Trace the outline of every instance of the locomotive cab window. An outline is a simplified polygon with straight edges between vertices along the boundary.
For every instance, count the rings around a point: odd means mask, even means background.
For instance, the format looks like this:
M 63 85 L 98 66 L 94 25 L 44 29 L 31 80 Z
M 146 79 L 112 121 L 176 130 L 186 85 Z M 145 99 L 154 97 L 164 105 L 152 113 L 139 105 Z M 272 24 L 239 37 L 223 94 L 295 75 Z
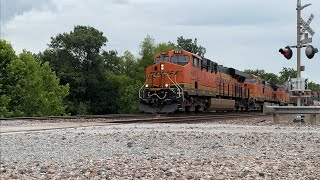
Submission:
M 256 79 L 254 78 L 247 78 L 246 77 L 245 82 L 252 83 L 256 83 Z
M 195 57 L 193 59 L 193 66 L 198 67 L 199 59 Z
M 218 64 L 217 63 L 213 63 L 212 70 L 213 73 L 217 74 L 218 70 Z
M 153 62 L 157 63 L 167 61 L 169 61 L 169 57 L 167 56 L 163 56 L 155 58 L 155 61 Z
M 201 68 L 202 60 L 198 59 L 198 67 Z
M 199 58 L 195 57 L 193 57 L 193 66 L 201 68 L 201 64 L 202 62 Z
M 171 62 L 178 65 L 184 66 L 189 63 L 189 57 L 187 56 L 172 56 L 171 58 Z

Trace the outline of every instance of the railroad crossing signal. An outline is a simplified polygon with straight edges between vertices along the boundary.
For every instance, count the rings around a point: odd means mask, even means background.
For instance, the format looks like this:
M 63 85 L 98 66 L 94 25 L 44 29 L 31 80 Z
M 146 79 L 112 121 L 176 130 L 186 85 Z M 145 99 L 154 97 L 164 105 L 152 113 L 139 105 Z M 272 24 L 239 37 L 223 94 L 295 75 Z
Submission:
M 301 17 L 301 22 L 303 27 L 302 32 L 304 35 L 305 31 L 307 31 L 312 37 L 315 33 L 311 27 L 309 26 L 312 21 L 314 17 L 314 16 L 315 15 L 311 14 L 307 22 L 305 22 Z
M 312 59 L 317 52 L 318 54 L 318 49 L 313 47 L 312 45 L 308 45 L 305 52 L 307 57 L 310 59 Z
M 286 48 L 279 49 L 279 52 L 284 55 L 285 58 L 289 60 L 290 59 L 292 58 L 293 54 L 293 53 L 290 47 L 288 46 L 284 47 Z
M 305 22 L 301 17 L 301 21 L 302 27 L 303 27 L 301 31 L 305 36 L 303 40 L 301 40 L 301 44 L 308 44 L 312 42 L 312 38 L 308 38 L 308 33 L 311 35 L 312 37 L 315 33 L 311 27 L 310 28 L 310 24 L 314 18 L 314 16 L 315 15 L 311 14 L 307 22 Z M 312 59 L 317 52 L 318 54 L 318 49 L 313 47 L 312 45 L 307 45 L 305 52 L 306 56 L 310 59 Z M 307 33 L 305 33 L 306 31 L 309 32 Z
M 317 52 L 318 54 L 318 49 L 310 45 L 307 44 L 312 43 L 312 38 L 311 36 L 309 39 L 308 35 L 309 33 L 312 37 L 313 36 L 315 33 L 311 27 L 310 26 L 311 23 L 314 18 L 314 14 L 311 14 L 307 21 L 307 22 L 301 18 L 301 10 L 306 7 L 312 5 L 310 4 L 306 4 L 308 5 L 301 6 L 301 2 L 302 1 L 298 0 L 298 9 L 297 7 L 298 13 L 298 31 L 299 29 L 298 36 L 298 42 L 297 46 L 288 46 L 284 48 L 279 50 L 280 53 L 284 55 L 286 59 L 291 59 L 291 58 L 293 54 L 291 49 L 289 48 L 292 47 L 297 48 L 299 52 L 298 53 L 298 59 L 299 59 L 297 64 L 299 64 L 297 69 L 299 73 L 301 68 L 300 63 L 300 61 L 301 57 L 299 56 L 300 52 L 300 49 L 303 47 L 307 47 L 305 52 L 306 56 L 310 59 L 312 59 Z M 302 41 L 301 39 L 302 37 L 300 36 L 304 35 L 304 39 Z M 302 28 L 301 26 L 302 24 Z
M 307 44 L 312 43 L 312 38 L 310 38 L 308 37 L 308 33 L 305 33 L 305 37 L 304 38 L 301 42 L 303 44 Z

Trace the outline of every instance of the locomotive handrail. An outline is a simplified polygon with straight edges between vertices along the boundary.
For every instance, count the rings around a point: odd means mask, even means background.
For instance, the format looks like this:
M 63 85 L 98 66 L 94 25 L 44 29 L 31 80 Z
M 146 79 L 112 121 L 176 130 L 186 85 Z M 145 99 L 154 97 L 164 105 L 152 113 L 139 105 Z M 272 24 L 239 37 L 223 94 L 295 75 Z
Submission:
M 146 80 L 143 86 L 142 85 L 139 91 L 139 98 L 142 99 L 141 92 L 142 88 L 145 87 L 146 83 Z
M 175 75 L 175 82 L 177 85 L 181 90 L 183 93 L 183 89 L 179 84 L 178 82 L 177 84 L 176 76 L 178 75 Z M 182 101 L 184 101 L 184 96 L 182 96 Z
M 177 84 L 176 78 L 176 74 L 175 76 L 175 82 L 177 86 L 181 89 L 182 92 L 183 90 L 183 89 L 179 84 L 178 82 Z
M 181 93 L 183 90 L 179 84 L 174 82 L 167 73 L 164 73 L 173 84 L 175 85 L 179 92 L 178 95 L 179 99 L 181 97 Z

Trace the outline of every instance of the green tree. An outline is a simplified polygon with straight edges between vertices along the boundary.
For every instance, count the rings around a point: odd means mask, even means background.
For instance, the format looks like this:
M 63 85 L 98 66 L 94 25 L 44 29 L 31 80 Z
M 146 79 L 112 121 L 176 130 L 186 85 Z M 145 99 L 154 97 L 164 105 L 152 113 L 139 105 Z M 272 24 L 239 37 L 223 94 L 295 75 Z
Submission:
M 178 50 L 179 48 L 175 45 L 171 43 L 158 43 L 155 48 L 154 52 L 154 56 L 155 55 L 159 53 L 168 51 L 173 50 Z
M 4 40 L 0 40 L 0 75 L 3 75 L 1 77 L 3 77 L 6 73 L 6 68 L 13 60 L 17 59 L 17 56 L 16 56 L 14 51 L 11 45 L 11 44 Z
M 78 114 L 98 114 L 117 113 L 116 105 L 116 87 L 110 81 L 111 78 L 106 75 L 109 71 L 117 74 L 121 74 L 121 57 L 118 57 L 117 51 L 103 51 L 102 47 L 106 45 L 107 39 L 103 34 L 103 33 L 92 27 L 86 26 L 75 26 L 73 31 L 67 33 L 59 34 L 55 37 L 53 37 L 48 49 L 43 54 L 43 61 L 48 61 L 57 73 L 61 80 L 61 84 L 70 83 L 70 94 L 68 97 L 68 106 L 67 111 L 73 115 Z
M 117 51 L 113 50 L 109 51 L 104 51 L 102 52 L 102 56 L 106 70 L 111 71 L 118 75 L 122 74 L 123 68 L 122 70 L 122 65 L 123 65 L 121 57 L 118 55 Z
M 122 59 L 122 64 L 121 66 L 123 70 L 123 74 L 129 77 L 133 78 L 142 79 L 140 78 L 136 78 L 142 75 L 141 74 L 140 72 L 143 72 L 139 67 L 138 61 L 130 51 L 125 51 L 123 56 L 121 57 Z M 143 76 L 144 78 L 144 75 Z
M 117 93 L 114 96 L 117 100 L 115 104 L 114 105 L 118 111 L 115 112 L 120 113 L 137 113 L 138 111 L 139 100 L 138 95 L 139 89 L 141 86 L 141 82 L 125 75 L 117 75 L 112 72 L 108 72 L 107 76 L 109 77 L 110 82 L 114 85 L 116 90 L 113 92 Z
M 0 116 L 4 117 L 17 116 L 38 116 L 61 115 L 65 113 L 65 107 L 62 100 L 68 95 L 69 85 L 61 86 L 59 84 L 59 80 L 49 66 L 48 63 L 41 65 L 31 54 L 25 51 L 15 59 L 9 61 L 12 61 L 6 65 L 4 72 L 6 75 L 2 79 L 3 84 L 1 100 Z M 11 46 L 5 49 L 10 53 L 13 51 Z M 10 58 L 8 55 L 6 58 Z M 8 59 L 5 60 L 9 62 Z
M 17 59 L 17 57 L 12 47 L 8 42 L 4 40 L 0 40 L 0 117 L 6 117 L 11 116 L 8 107 L 9 109 L 8 105 L 10 101 L 10 97 L 7 96 L 6 91 L 6 86 L 8 83 L 8 76 L 7 67 L 13 60 Z
M 9 106 L 10 99 L 9 97 L 5 95 L 1 95 L 0 98 L 0 117 L 11 117 L 12 115 L 13 114 L 9 111 L 8 107 L 9 109 L 8 105 Z
M 139 54 L 141 57 L 141 59 L 139 61 L 139 66 L 140 66 L 144 69 L 145 69 L 154 63 L 153 62 L 153 61 L 155 53 L 156 46 L 155 41 L 150 35 L 147 35 L 147 36 L 142 42 L 140 45 L 140 50 Z
M 263 77 L 263 79 L 267 81 L 268 82 L 272 83 L 279 84 L 281 83 L 279 79 L 279 76 L 273 73 L 265 73 Z
M 51 51 L 56 52 L 58 58 L 54 58 L 50 59 L 53 64 L 52 64 L 55 68 L 59 67 L 60 68 L 64 67 L 68 69 L 72 69 L 76 71 L 90 72 L 97 69 L 94 69 L 103 63 L 102 59 L 99 57 L 101 49 L 101 47 L 105 45 L 107 41 L 107 38 L 103 36 L 103 33 L 97 30 L 92 27 L 86 26 L 75 26 L 73 31 L 69 33 L 58 34 L 56 37 L 52 37 L 51 43 L 49 45 Z
M 182 36 L 181 36 L 177 38 L 177 46 L 180 48 L 188 51 L 203 57 L 206 52 L 206 48 L 203 47 L 197 44 L 197 38 L 193 39 L 195 40 L 190 39 L 186 39 Z
M 118 101 L 119 107 L 118 113 L 135 113 L 139 112 L 138 105 L 139 107 L 139 95 L 138 93 L 141 86 L 141 83 L 138 81 L 132 78 L 125 76 L 120 76 L 119 79 L 121 83 L 118 91 L 119 97 Z
M 311 82 L 308 83 L 308 86 L 310 90 L 315 91 L 320 91 L 320 84 L 315 83 L 311 81 Z
M 285 82 L 291 79 L 292 78 L 296 78 L 297 76 L 297 71 L 292 68 L 289 68 L 283 67 L 282 71 L 280 71 L 280 80 L 281 82 Z

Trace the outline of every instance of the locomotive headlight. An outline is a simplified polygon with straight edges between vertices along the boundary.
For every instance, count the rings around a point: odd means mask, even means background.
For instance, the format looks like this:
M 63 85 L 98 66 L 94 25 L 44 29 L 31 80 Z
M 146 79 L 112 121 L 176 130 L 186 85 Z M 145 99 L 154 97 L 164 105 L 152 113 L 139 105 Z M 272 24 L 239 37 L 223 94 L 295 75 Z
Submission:
M 148 88 L 149 86 L 150 85 L 146 84 L 145 87 Z
M 165 84 L 165 87 L 168 88 L 169 86 L 169 84 Z
M 163 72 L 164 68 L 164 64 L 161 64 L 161 69 Z

